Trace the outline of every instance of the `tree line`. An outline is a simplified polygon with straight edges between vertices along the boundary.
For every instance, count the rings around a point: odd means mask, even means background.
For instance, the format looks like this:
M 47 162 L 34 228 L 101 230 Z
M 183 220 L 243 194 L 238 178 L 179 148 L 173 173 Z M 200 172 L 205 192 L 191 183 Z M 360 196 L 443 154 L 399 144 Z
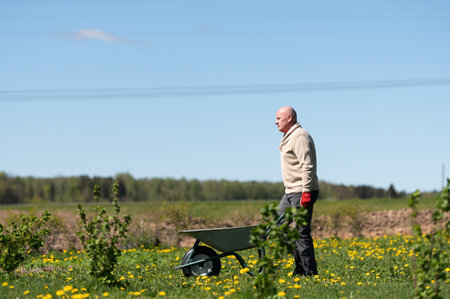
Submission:
M 119 182 L 120 197 L 122 201 L 136 202 L 153 200 L 158 201 L 177 201 L 181 200 L 192 201 L 233 200 L 266 200 L 277 200 L 284 194 L 284 185 L 280 182 L 266 182 L 248 181 L 244 182 L 224 180 L 206 180 L 202 181 L 194 179 L 152 178 L 135 179 L 128 173 L 118 174 L 114 177 L 98 177 L 80 176 L 45 178 L 10 176 L 4 172 L 0 172 L 0 204 L 18 204 L 48 202 L 62 203 L 67 202 L 89 202 L 93 201 L 92 191 L 95 184 L 99 185 L 102 191 L 102 197 L 109 200 L 113 198 L 111 187 L 115 181 Z M 363 185 L 359 186 L 349 186 L 333 184 L 321 180 L 319 199 L 380 198 L 393 198 L 406 196 L 405 192 L 397 192 L 392 184 L 386 189 Z

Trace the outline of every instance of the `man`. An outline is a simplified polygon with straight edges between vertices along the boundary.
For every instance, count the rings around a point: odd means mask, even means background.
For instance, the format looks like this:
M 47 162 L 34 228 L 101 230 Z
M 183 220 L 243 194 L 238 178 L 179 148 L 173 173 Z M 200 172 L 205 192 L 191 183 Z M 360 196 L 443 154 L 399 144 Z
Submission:
M 293 274 L 302 275 L 317 275 L 317 268 L 314 251 L 313 241 L 311 235 L 311 221 L 313 210 L 313 206 L 319 195 L 319 187 L 317 173 L 315 146 L 313 140 L 307 131 L 301 127 L 297 120 L 297 115 L 295 111 L 292 107 L 287 106 L 279 109 L 276 115 L 276 124 L 280 132 L 284 133 L 279 148 L 281 152 L 281 164 L 282 176 L 285 187 L 285 193 L 280 202 L 279 209 L 280 214 L 284 212 L 288 206 L 292 206 L 298 208 L 300 205 L 308 210 L 307 226 L 297 226 L 300 237 L 295 243 L 296 250 L 294 251 L 295 267 Z

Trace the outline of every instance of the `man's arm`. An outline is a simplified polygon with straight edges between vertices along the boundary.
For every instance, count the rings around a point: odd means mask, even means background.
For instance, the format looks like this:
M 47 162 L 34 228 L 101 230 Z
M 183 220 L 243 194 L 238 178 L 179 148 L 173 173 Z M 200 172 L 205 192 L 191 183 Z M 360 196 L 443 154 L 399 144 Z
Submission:
M 302 196 L 301 205 L 307 207 L 311 205 L 310 192 L 314 190 L 312 190 L 312 186 L 314 178 L 315 158 L 315 154 L 314 145 L 312 140 L 310 136 L 301 134 L 298 137 L 295 144 L 294 150 L 299 162 L 301 179 L 302 181 Z

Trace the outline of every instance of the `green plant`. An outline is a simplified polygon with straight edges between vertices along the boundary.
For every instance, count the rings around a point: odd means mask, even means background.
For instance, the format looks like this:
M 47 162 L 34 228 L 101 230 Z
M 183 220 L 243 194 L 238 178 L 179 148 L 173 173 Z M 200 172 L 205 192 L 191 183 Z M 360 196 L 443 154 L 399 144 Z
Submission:
M 141 219 L 133 222 L 128 229 L 129 231 L 127 238 L 122 241 L 122 247 L 127 249 L 134 248 L 142 247 L 149 248 L 153 248 L 160 245 L 161 242 L 157 236 L 155 231 L 156 229 L 151 227 L 150 223 L 144 220 L 145 219 Z
M 338 235 L 340 231 L 342 231 L 344 217 L 343 213 L 341 209 L 337 209 L 331 213 L 329 217 L 330 219 L 328 225 L 330 228 L 332 232 L 332 234 L 334 238 L 338 238 Z
M 39 217 L 31 214 L 27 215 L 22 214 L 18 216 L 11 215 L 6 221 L 5 225 L 0 224 L 0 268 L 10 273 L 19 267 L 20 264 L 26 259 L 27 255 L 34 251 L 38 251 L 44 244 L 43 237 L 49 234 L 49 231 L 44 227 L 50 218 L 50 213 L 46 211 Z
M 117 247 L 122 238 L 126 238 L 127 228 L 131 221 L 131 217 L 127 215 L 121 220 L 119 217 L 120 208 L 118 204 L 119 192 L 119 184 L 117 181 L 113 186 L 113 192 L 114 196 L 113 203 L 113 207 L 115 212 L 114 216 L 107 216 L 105 207 L 98 205 L 101 191 L 98 185 L 94 185 L 95 215 L 89 221 L 84 210 L 80 204 L 78 206 L 78 212 L 82 222 L 81 226 L 81 230 L 78 235 L 89 259 L 90 269 L 90 274 L 97 278 L 104 283 L 109 284 L 115 284 L 117 281 L 113 272 L 116 265 L 121 254 L 121 250 Z
M 411 195 L 409 205 L 412 209 L 411 222 L 413 233 L 417 236 L 418 240 L 413 246 L 414 255 L 413 256 L 413 268 L 414 294 L 415 298 L 441 298 L 442 286 L 445 282 L 446 278 L 446 268 L 448 268 L 448 255 L 445 246 L 450 236 L 450 222 L 442 223 L 444 218 L 444 213 L 450 211 L 450 195 L 449 191 L 450 185 L 450 180 L 447 180 L 447 185 L 436 199 L 436 208 L 432 215 L 432 220 L 433 226 L 430 233 L 423 235 L 421 227 L 417 220 L 417 205 L 421 196 L 418 190 Z
M 69 249 L 73 249 L 76 247 L 77 239 L 76 233 L 67 225 L 65 218 L 55 213 L 51 215 L 51 216 L 46 226 L 49 230 L 49 234 L 45 236 L 44 241 L 44 245 L 40 252 L 42 252 L 61 251 Z
M 362 229 L 361 210 L 352 206 L 347 206 L 343 207 L 340 207 L 329 213 L 328 220 L 325 224 L 331 232 L 334 238 L 345 237 L 347 232 L 354 237 L 360 237 Z
M 181 241 L 181 237 L 177 232 L 182 229 L 186 229 L 190 223 L 192 218 L 189 212 L 190 210 L 190 203 L 186 201 L 179 201 L 177 202 L 164 202 L 161 208 L 161 218 L 165 221 L 172 225 L 172 231 L 170 234 L 176 236 L 176 245 L 180 246 Z
M 257 276 L 254 282 L 255 291 L 254 296 L 257 298 L 267 298 L 276 296 L 277 292 L 277 288 L 273 282 L 273 276 L 277 273 L 275 261 L 279 259 L 284 255 L 292 253 L 295 247 L 294 241 L 298 239 L 299 235 L 297 230 L 289 225 L 293 222 L 299 225 L 307 225 L 307 210 L 301 207 L 297 209 L 293 207 L 288 207 L 284 213 L 284 220 L 280 225 L 278 211 L 278 205 L 274 202 L 265 206 L 261 211 L 263 218 L 262 222 L 252 231 L 251 239 L 251 243 L 255 245 L 259 248 L 267 249 L 267 253 L 271 253 L 259 257 L 257 265 L 264 271 Z

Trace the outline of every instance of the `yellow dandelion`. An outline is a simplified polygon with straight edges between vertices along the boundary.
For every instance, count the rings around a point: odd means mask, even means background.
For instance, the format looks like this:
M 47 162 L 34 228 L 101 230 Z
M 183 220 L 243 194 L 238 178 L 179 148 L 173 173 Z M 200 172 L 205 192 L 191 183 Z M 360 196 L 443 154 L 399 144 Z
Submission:
M 57 292 L 56 290 L 56 295 L 58 296 L 62 296 L 66 293 L 62 290 L 58 290 Z
M 68 286 L 64 286 L 63 290 L 65 291 L 63 292 L 68 292 L 72 290 L 73 289 L 72 285 L 66 285 Z
M 14 289 L 14 286 L 12 285 L 9 286 L 10 289 Z
M 247 267 L 240 270 L 241 275 L 242 274 L 249 272 L 249 268 Z
M 283 284 L 285 281 L 284 279 L 279 279 L 279 283 Z
M 108 297 L 109 295 L 109 293 L 108 292 L 104 292 L 103 295 L 104 297 Z
M 2 285 L 4 287 L 8 285 L 8 283 L 7 282 L 3 282 Z
M 166 292 L 162 291 L 161 291 L 157 294 L 160 296 L 166 296 Z
M 26 295 L 30 293 L 30 292 L 31 291 L 27 290 L 23 292 L 23 295 Z
M 283 291 L 280 291 L 277 295 L 280 297 L 285 297 L 286 295 L 287 294 Z

